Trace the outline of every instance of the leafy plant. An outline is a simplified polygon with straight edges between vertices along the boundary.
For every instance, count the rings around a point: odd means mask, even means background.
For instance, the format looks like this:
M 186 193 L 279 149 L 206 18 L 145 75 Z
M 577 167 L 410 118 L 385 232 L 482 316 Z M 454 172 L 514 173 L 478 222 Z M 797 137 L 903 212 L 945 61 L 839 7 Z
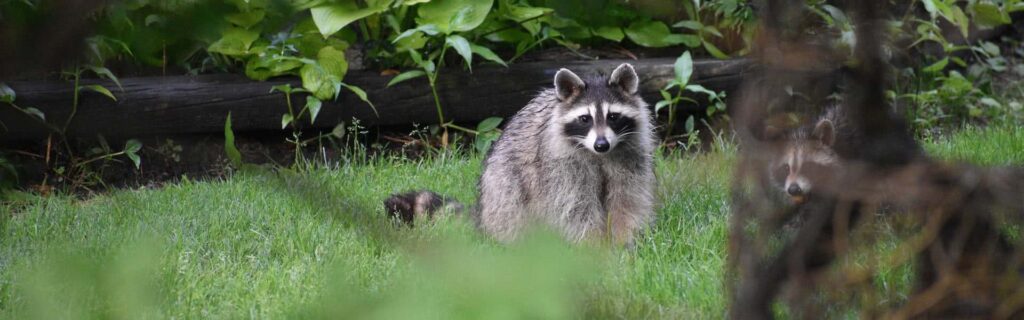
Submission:
M 664 135 L 666 142 L 678 137 L 672 135 L 673 127 L 676 120 L 677 106 L 683 102 L 698 104 L 696 100 L 682 95 L 686 92 L 705 95 L 711 103 L 706 109 L 706 114 L 710 116 L 725 110 L 724 93 L 712 91 L 698 84 L 689 84 L 693 71 L 693 63 L 690 51 L 685 51 L 674 63 L 674 77 L 660 92 L 663 99 L 655 104 L 655 113 L 664 108 L 668 107 L 668 117 Z M 686 120 L 684 126 L 686 132 L 683 136 L 691 136 L 695 131 L 695 118 L 692 114 Z

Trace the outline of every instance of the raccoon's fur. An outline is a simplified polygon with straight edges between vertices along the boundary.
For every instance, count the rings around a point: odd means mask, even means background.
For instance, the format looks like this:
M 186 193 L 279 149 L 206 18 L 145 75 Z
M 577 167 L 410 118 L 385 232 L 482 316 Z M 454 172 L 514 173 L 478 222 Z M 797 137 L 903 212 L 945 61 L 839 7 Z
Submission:
M 552 226 L 571 242 L 609 237 L 619 244 L 631 244 L 634 236 L 654 220 L 654 189 L 653 152 L 656 146 L 651 115 L 647 105 L 638 94 L 639 79 L 631 65 L 623 63 L 607 77 L 582 79 L 567 69 L 558 70 L 554 78 L 555 88 L 542 91 L 531 102 L 508 121 L 500 138 L 493 144 L 484 161 L 484 168 L 478 185 L 479 193 L 478 203 L 472 215 L 479 229 L 504 243 L 517 238 L 528 224 L 538 222 Z M 421 208 L 428 212 L 445 205 L 445 201 L 426 201 L 427 207 L 402 206 L 402 208 Z M 401 216 L 430 216 L 422 213 L 397 213 Z M 387 202 L 397 201 L 394 196 Z

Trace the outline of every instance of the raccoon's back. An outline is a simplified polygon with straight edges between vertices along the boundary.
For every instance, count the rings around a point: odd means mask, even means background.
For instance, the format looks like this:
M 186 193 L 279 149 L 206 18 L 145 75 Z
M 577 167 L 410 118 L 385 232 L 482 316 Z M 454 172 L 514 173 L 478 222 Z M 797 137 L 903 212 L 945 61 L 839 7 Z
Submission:
M 543 143 L 545 132 L 557 101 L 554 89 L 548 89 L 541 92 L 528 104 L 514 115 L 505 126 L 501 135 L 488 152 L 485 158 L 484 167 L 484 173 L 496 166 L 513 166 L 526 165 L 535 161 L 539 145 Z

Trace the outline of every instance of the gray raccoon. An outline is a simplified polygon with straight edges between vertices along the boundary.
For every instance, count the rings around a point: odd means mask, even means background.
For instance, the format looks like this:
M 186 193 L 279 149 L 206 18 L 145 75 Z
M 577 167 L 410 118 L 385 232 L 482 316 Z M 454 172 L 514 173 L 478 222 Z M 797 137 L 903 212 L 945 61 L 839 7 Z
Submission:
M 650 111 L 638 92 L 639 78 L 630 64 L 621 64 L 607 77 L 583 79 L 567 69 L 558 70 L 554 78 L 555 88 L 542 91 L 526 106 L 508 121 L 501 136 L 488 151 L 478 185 L 479 193 L 478 203 L 472 215 L 478 228 L 501 242 L 514 241 L 529 223 L 538 222 L 552 226 L 569 241 L 576 242 L 608 236 L 618 244 L 631 244 L 635 236 L 654 220 L 654 178 L 653 155 L 656 143 Z M 426 201 L 428 206 L 402 205 L 388 207 L 422 209 L 419 213 L 390 211 L 397 216 L 429 217 L 434 210 L 449 205 L 449 201 Z M 400 201 L 401 195 L 395 195 L 386 202 Z
M 842 172 L 844 167 L 837 149 L 837 143 L 843 143 L 849 145 L 854 136 L 847 128 L 843 111 L 841 106 L 829 106 L 822 115 L 810 126 L 805 125 L 795 129 L 784 136 L 782 146 L 776 155 L 769 163 L 769 174 L 773 187 L 777 188 L 792 204 L 801 204 L 805 202 L 811 197 L 816 186 L 825 185 Z

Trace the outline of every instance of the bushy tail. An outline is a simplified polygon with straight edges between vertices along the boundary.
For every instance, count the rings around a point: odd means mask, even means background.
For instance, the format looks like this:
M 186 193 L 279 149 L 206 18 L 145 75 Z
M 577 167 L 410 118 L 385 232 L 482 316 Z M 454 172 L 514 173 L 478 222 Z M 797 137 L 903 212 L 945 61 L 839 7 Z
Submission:
M 464 210 L 464 206 L 460 203 L 452 199 L 428 190 L 421 190 L 402 193 L 398 194 L 394 194 L 384 201 L 385 208 L 392 219 L 397 219 L 412 226 L 415 221 L 425 221 L 431 219 L 435 214 L 444 213 L 460 213 Z

